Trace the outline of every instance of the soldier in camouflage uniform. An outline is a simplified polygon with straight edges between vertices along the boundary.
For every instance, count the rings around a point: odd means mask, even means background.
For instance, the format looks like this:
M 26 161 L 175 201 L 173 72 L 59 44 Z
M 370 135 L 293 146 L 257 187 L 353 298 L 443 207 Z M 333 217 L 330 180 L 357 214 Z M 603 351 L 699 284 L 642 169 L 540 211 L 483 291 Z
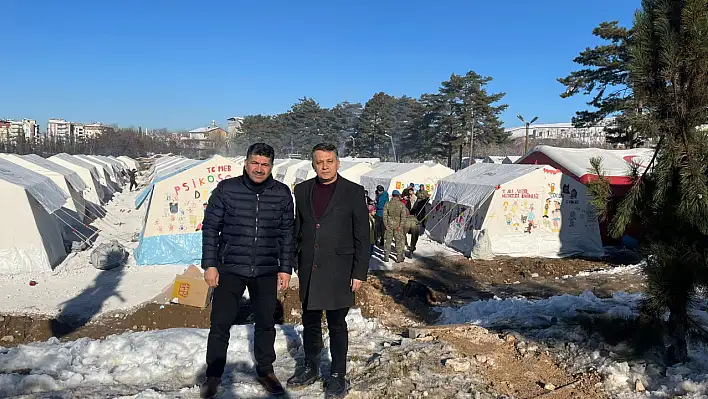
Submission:
M 404 227 L 408 212 L 400 197 L 400 191 L 394 190 L 392 194 L 392 199 L 384 206 L 384 225 L 386 229 L 384 237 L 385 238 L 384 249 L 384 261 L 388 262 L 392 240 L 395 240 L 397 256 L 397 262 L 400 263 L 404 261 L 404 254 L 406 237 L 406 233 Z

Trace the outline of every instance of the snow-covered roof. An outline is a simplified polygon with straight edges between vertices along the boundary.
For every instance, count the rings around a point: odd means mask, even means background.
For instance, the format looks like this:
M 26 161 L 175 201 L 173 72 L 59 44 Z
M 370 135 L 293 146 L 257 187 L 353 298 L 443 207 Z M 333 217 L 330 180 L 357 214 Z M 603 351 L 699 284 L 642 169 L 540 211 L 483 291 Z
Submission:
M 574 176 L 585 184 L 590 177 L 595 175 L 591 173 L 590 159 L 597 157 L 603 158 L 602 167 L 607 177 L 611 179 L 615 177 L 612 184 L 621 184 L 626 178 L 630 169 L 630 164 L 637 164 L 642 172 L 647 167 L 654 153 L 654 149 L 646 148 L 640 148 L 621 150 L 610 150 L 595 148 L 564 148 L 542 145 L 535 147 L 520 159 L 518 163 L 547 163 Z
M 508 164 L 512 164 L 517 163 L 518 160 L 521 159 L 521 156 L 506 156 L 502 162 L 503 163 Z
M 73 156 L 66 153 L 62 153 L 52 156 L 65 161 L 89 170 L 93 178 L 100 182 L 100 175 L 98 170 L 96 166 L 88 162 Z
M 504 156 L 488 156 L 486 157 L 485 157 L 483 162 L 486 163 L 490 163 L 501 164 L 502 162 L 505 158 Z
M 5 159 L 0 159 L 0 179 L 14 185 L 22 187 L 30 195 L 49 213 L 53 213 L 60 209 L 65 203 L 69 196 L 54 183 L 50 178 L 17 165 Z
M 374 169 L 373 169 L 362 176 L 363 177 L 392 178 L 402 174 L 413 170 L 423 166 L 428 167 L 422 163 L 403 163 L 383 162 L 375 165 Z
M 79 192 L 81 192 L 87 188 L 86 184 L 76 172 L 70 169 L 42 157 L 36 154 L 30 154 L 19 156 L 23 159 L 45 169 L 50 170 L 63 175 L 69 185 Z
M 544 167 L 540 165 L 515 165 L 484 163 L 478 163 L 470 166 L 440 180 L 437 189 L 435 198 L 436 202 L 446 201 L 476 208 L 492 193 L 496 190 L 497 187 Z

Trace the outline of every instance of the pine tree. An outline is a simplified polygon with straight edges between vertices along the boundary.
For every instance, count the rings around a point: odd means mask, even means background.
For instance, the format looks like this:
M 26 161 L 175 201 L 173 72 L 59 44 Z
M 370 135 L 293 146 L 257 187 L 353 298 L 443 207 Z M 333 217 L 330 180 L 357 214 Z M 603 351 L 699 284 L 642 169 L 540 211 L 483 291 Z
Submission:
M 378 157 L 384 159 L 393 159 L 391 149 L 390 140 L 385 134 L 391 134 L 394 122 L 392 111 L 395 101 L 394 97 L 380 91 L 374 95 L 365 105 L 360 118 L 359 131 L 356 139 L 357 143 L 356 152 L 358 156 L 371 157 Z
M 646 138 L 638 134 L 642 129 L 637 118 L 641 113 L 643 108 L 635 98 L 630 80 L 629 65 L 629 51 L 633 30 L 619 26 L 617 21 L 602 23 L 593 30 L 593 35 L 607 42 L 592 48 L 586 48 L 573 61 L 584 68 L 573 72 L 566 77 L 557 80 L 567 88 L 561 97 L 566 98 L 579 94 L 591 96 L 588 104 L 594 109 L 577 112 L 572 122 L 578 127 L 597 126 L 609 117 L 614 117 L 613 125 L 607 126 L 606 141 L 613 144 L 621 144 L 628 147 L 635 147 L 643 144 Z
M 666 335 L 668 339 L 667 361 L 671 363 L 682 362 L 687 359 L 687 338 L 692 332 L 705 336 L 705 332 L 692 317 L 691 309 L 700 289 L 708 288 L 708 136 L 697 127 L 708 122 L 708 0 L 642 0 L 642 10 L 636 14 L 630 53 L 629 69 L 636 99 L 646 106 L 644 126 L 651 127 L 659 139 L 649 173 L 634 173 L 635 185 L 620 204 L 611 227 L 612 235 L 619 236 L 632 221 L 640 222 L 643 226 L 648 257 L 646 268 L 647 288 L 642 310 L 659 323 L 664 314 L 669 313 Z

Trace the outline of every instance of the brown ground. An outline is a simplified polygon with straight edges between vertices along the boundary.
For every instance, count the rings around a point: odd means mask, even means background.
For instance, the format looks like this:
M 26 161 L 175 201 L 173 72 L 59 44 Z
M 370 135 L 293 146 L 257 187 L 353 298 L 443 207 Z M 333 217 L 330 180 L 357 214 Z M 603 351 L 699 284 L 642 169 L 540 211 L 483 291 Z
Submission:
M 432 307 L 450 305 L 498 296 L 523 295 L 529 297 L 546 297 L 563 293 L 576 294 L 588 289 L 593 290 L 599 297 L 617 291 L 636 291 L 642 289 L 644 282 L 640 275 L 605 275 L 564 279 L 559 277 L 613 266 L 609 264 L 577 259 L 499 259 L 491 261 L 471 261 L 463 257 L 444 258 L 431 258 L 405 265 L 395 271 L 373 272 L 356 297 L 356 305 L 365 317 L 376 317 L 384 324 L 399 332 L 405 331 L 407 327 L 432 323 L 437 316 Z M 600 377 L 594 374 L 570 375 L 544 352 L 520 354 L 511 338 L 502 338 L 481 328 L 467 326 L 438 332 L 429 338 L 448 342 L 468 357 L 493 391 L 521 398 L 541 397 L 556 398 L 606 398 L 595 387 Z M 173 304 L 147 304 L 135 310 L 104 315 L 83 326 L 74 326 L 65 322 L 35 317 L 6 315 L 0 318 L 0 337 L 12 336 L 12 341 L 2 340 L 0 346 L 11 346 L 34 341 L 43 341 L 55 335 L 64 340 L 73 340 L 81 337 L 98 338 L 129 331 L 138 331 L 184 327 L 208 328 L 210 308 L 203 309 Z M 300 321 L 300 303 L 296 286 L 279 294 L 278 323 L 296 323 Z M 249 322 L 250 309 L 245 305 L 236 318 L 236 323 Z M 552 392 L 545 390 L 541 384 L 550 383 L 560 388 Z M 475 360 L 475 356 L 482 359 L 494 359 L 490 362 Z

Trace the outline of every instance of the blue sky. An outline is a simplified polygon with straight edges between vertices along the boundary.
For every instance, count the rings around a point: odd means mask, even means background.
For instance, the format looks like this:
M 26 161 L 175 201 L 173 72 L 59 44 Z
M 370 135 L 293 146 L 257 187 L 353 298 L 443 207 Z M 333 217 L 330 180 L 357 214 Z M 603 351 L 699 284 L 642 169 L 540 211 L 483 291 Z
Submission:
M 0 0 L 0 12 L 3 16 L 0 41 L 4 61 L 0 63 L 0 117 L 37 119 L 44 126 L 50 116 L 85 122 L 97 121 L 154 128 L 191 129 L 215 121 L 223 125 L 227 117 L 284 112 L 302 96 L 312 97 L 328 108 L 341 101 L 364 102 L 376 92 L 414 96 L 435 91 L 452 73 L 465 74 L 469 69 L 494 78 L 490 90 L 507 92 L 504 102 L 510 105 L 502 120 L 509 126 L 518 125 L 515 115 L 540 116 L 539 122 L 564 122 L 585 106 L 583 98 L 561 99 L 562 86 L 555 80 L 576 68 L 572 61 L 581 49 L 596 43 L 590 31 L 603 20 L 619 20 L 622 25 L 629 25 L 640 0 L 558 0 L 364 1 L 263 1 L 123 0 L 119 1 L 73 0 Z

